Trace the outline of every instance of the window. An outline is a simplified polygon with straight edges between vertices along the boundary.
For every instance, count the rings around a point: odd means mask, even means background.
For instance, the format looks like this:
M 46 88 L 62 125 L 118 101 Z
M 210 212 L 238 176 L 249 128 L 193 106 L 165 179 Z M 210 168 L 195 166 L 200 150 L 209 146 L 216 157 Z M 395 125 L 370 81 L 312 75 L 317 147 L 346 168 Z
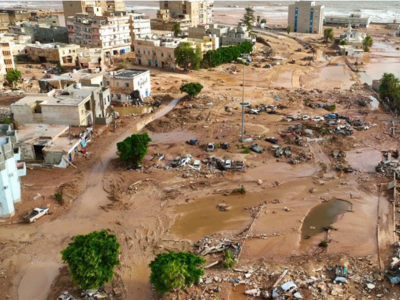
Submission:
M 109 86 L 110 84 L 110 82 L 108 81 L 106 81 L 106 86 Z
M 119 87 L 119 82 L 116 82 L 116 86 Z
M 125 88 L 129 88 L 129 83 L 125 83 Z

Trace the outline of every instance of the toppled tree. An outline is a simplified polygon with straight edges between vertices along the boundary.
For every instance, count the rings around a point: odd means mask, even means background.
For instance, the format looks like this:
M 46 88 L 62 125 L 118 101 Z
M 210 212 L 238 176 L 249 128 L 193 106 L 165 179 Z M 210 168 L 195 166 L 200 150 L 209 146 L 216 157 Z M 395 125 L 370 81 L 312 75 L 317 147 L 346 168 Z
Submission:
M 61 252 L 63 261 L 68 265 L 74 282 L 82 288 L 85 289 L 97 288 L 112 280 L 114 273 L 114 267 L 120 264 L 118 258 L 120 246 L 115 235 L 110 234 L 105 230 L 97 232 L 96 231 L 86 235 L 79 235 L 75 237 L 73 242 L 69 244 L 67 248 Z
M 173 26 L 174 37 L 178 37 L 182 32 L 180 25 L 180 23 L 174 23 Z
M 373 40 L 371 36 L 367 35 L 363 41 L 363 50 L 366 52 L 370 52 L 370 48 L 373 44 Z
M 199 281 L 200 277 L 204 274 L 203 264 L 205 263 L 205 260 L 191 253 L 183 252 L 170 252 L 166 253 L 158 254 L 154 260 L 149 265 L 151 270 L 150 281 L 154 286 L 155 290 L 160 293 L 164 294 L 174 289 L 187 287 L 194 283 Z
M 13 70 L 10 70 L 6 73 L 5 78 L 9 84 L 15 87 L 18 82 L 22 77 L 22 75 L 20 71 L 16 69 L 11 69 Z
M 199 94 L 203 88 L 203 86 L 199 83 L 188 83 L 181 86 L 180 89 L 181 92 L 187 93 L 190 98 L 191 99 Z
M 179 45 L 174 51 L 176 64 L 177 63 L 180 67 L 183 67 L 185 71 L 189 69 L 190 66 L 193 69 L 198 69 L 200 65 L 201 59 L 201 53 L 200 49 L 196 48 L 197 49 L 193 49 L 191 44 L 189 43 L 183 42 L 179 44 Z
M 245 12 L 246 11 L 243 17 L 243 19 L 241 19 L 241 22 L 247 26 L 247 30 L 250 31 L 252 30 L 255 19 L 254 13 L 254 9 L 250 7 L 245 8 Z
M 390 106 L 393 108 L 400 108 L 400 84 L 399 79 L 394 76 L 394 74 L 388 73 L 384 73 L 384 74 L 381 79 L 381 83 L 379 89 L 380 97 L 383 99 L 387 98 L 389 101 Z
M 117 148 L 120 154 L 121 159 L 122 159 L 128 164 L 142 165 L 141 164 L 144 157 L 147 153 L 148 147 L 148 143 L 152 141 L 150 137 L 149 137 L 147 133 L 141 134 L 134 134 L 124 140 L 124 141 L 117 143 Z
M 328 40 L 332 41 L 334 39 L 334 35 L 333 30 L 332 28 L 326 28 L 324 31 L 324 41 L 327 42 L 328 42 Z
M 227 269 L 230 268 L 234 267 L 235 264 L 234 255 L 231 251 L 227 250 L 224 251 L 223 267 Z

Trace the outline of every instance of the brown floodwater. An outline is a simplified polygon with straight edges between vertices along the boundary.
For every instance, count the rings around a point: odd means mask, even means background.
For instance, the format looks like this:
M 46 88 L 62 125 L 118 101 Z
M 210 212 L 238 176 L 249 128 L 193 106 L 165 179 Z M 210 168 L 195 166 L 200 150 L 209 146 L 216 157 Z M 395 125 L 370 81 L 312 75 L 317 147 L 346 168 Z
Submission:
M 304 220 L 301 231 L 302 231 L 302 238 L 311 237 L 316 235 L 324 231 L 323 227 L 331 225 L 338 221 L 344 214 L 352 209 L 352 204 L 348 201 L 337 199 L 332 200 L 319 204 L 313 208 L 309 212 Z M 311 229 L 310 227 L 315 228 L 316 229 Z

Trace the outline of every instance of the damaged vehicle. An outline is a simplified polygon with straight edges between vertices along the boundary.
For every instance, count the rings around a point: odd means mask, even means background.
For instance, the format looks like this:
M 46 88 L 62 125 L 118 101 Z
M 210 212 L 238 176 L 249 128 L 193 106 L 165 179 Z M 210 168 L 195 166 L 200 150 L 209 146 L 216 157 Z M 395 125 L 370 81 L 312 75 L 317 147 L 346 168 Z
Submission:
M 277 144 L 278 143 L 278 139 L 274 137 L 268 137 L 264 140 L 266 141 L 273 144 Z
M 49 208 L 45 207 L 37 207 L 39 208 L 35 208 L 31 211 L 25 216 L 24 217 L 24 221 L 30 223 L 37 222 L 35 221 L 45 215 L 49 214 Z
M 208 143 L 207 146 L 207 152 L 213 152 L 215 149 L 215 143 Z
M 290 158 L 292 156 L 292 152 L 290 147 L 282 147 L 284 148 L 280 148 L 275 151 L 274 156 L 278 158 L 282 156 L 283 154 L 286 158 Z
M 273 290 L 272 291 L 272 299 L 277 300 L 299 299 L 303 299 L 302 295 L 297 291 L 297 285 L 292 281 L 290 281 L 283 284 L 277 288 Z
M 199 140 L 197 139 L 192 139 L 185 142 L 188 144 L 191 145 L 199 145 Z
M 260 154 L 264 152 L 266 150 L 257 144 L 253 144 L 248 148 L 253 151 Z
M 230 144 L 227 142 L 225 142 L 221 144 L 221 148 L 225 150 L 228 150 L 230 148 Z

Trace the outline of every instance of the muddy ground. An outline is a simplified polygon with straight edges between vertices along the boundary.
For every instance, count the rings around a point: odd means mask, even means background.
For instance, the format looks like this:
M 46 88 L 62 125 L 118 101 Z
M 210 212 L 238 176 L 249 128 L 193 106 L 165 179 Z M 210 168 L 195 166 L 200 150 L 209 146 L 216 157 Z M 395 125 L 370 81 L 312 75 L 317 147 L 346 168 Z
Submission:
M 214 69 L 173 73 L 151 69 L 153 94 L 169 95 L 171 99 L 180 98 L 179 87 L 182 83 L 196 81 L 205 87 L 195 100 L 165 101 L 156 113 L 133 117 L 127 116 L 121 118 L 116 129 L 102 127 L 88 147 L 88 154 L 74 159 L 77 168 L 57 169 L 29 167 L 27 176 L 22 178 L 23 201 L 16 205 L 16 216 L 0 224 L 0 287 L 5 293 L 5 299 L 54 299 L 64 288 L 78 297 L 80 291 L 73 287 L 62 262 L 60 253 L 75 235 L 105 229 L 117 235 L 121 246 L 121 265 L 117 271 L 118 283 L 123 282 L 126 299 L 157 299 L 149 283 L 149 263 L 157 253 L 172 250 L 196 251 L 195 242 L 207 235 L 216 241 L 224 237 L 243 243 L 237 270 L 251 270 L 253 275 L 245 284 L 234 285 L 225 280 L 244 276 L 241 272 L 227 271 L 218 266 L 208 269 L 202 285 L 177 294 L 167 294 L 164 299 L 247 299 L 242 291 L 253 286 L 269 287 L 286 267 L 290 270 L 286 278 L 296 280 L 305 299 L 312 299 L 319 295 L 332 300 L 343 294 L 344 299 L 399 298 L 400 291 L 387 285 L 383 279 L 383 270 L 392 251 L 394 221 L 392 208 L 386 186 L 390 179 L 374 172 L 383 150 L 398 149 L 398 140 L 389 136 L 391 116 L 375 101 L 371 101 L 370 96 L 377 96 L 345 64 L 343 58 L 334 56 L 331 46 L 321 42 L 320 37 L 308 39 L 317 49 L 315 56 L 309 51 L 294 51 L 302 46 L 290 37 L 263 36 L 271 47 L 258 43 L 251 66 L 227 64 Z M 335 104 L 337 112 L 369 124 L 371 129 L 346 136 L 323 132 L 315 121 L 283 121 L 286 116 L 320 116 L 329 112 L 322 108 L 310 108 L 309 104 Z M 244 171 L 223 172 L 202 164 L 200 172 L 187 168 L 169 168 L 174 157 L 191 154 L 194 159 L 204 160 L 210 155 L 203 148 L 209 142 L 230 142 L 230 150 L 218 149 L 211 154 L 223 159 L 244 160 L 246 167 Z M 134 132 L 148 131 L 152 140 L 142 171 L 127 170 L 116 154 L 116 143 Z M 245 153 L 240 138 L 242 84 L 243 70 L 245 101 L 254 105 L 265 104 L 278 106 L 278 114 L 245 115 L 245 138 L 251 138 L 267 150 L 263 154 Z M 278 137 L 280 145 L 291 145 L 293 157 L 308 157 L 305 162 L 295 165 L 289 164 L 290 158 L 275 158 L 265 137 Z M 348 286 L 336 286 L 329 281 L 332 276 L 327 270 L 337 264 L 347 264 L 351 275 Z M 312 130 L 314 135 L 303 137 L 304 143 L 298 146 L 293 139 L 278 136 L 287 128 L 298 123 Z M 41 205 L 49 206 L 52 214 L 30 225 L 19 223 L 28 209 Z M 335 170 L 338 163 L 354 168 L 358 172 L 348 173 Z M 261 68 L 272 61 L 275 56 L 286 59 L 270 69 Z M 347 156 L 339 161 L 330 154 L 337 149 L 343 150 Z M 327 232 L 320 229 L 325 220 L 331 220 L 334 229 Z M 243 185 L 246 189 L 246 195 L 226 195 Z M 184 143 L 191 138 L 198 138 L 201 146 L 191 146 Z M 52 194 L 62 190 L 64 203 L 58 203 Z M 320 249 L 317 244 L 325 239 L 330 241 L 328 248 Z M 231 210 L 221 212 L 216 206 L 222 203 L 228 205 Z M 221 259 L 217 254 L 205 257 L 209 263 Z M 156 153 L 164 153 L 166 157 L 162 162 L 153 158 Z M 365 285 L 371 282 L 377 287 L 371 291 L 365 289 Z M 217 295 L 213 291 L 218 283 L 223 290 Z M 268 58 L 262 50 L 273 50 Z M 379 55 L 379 49 L 365 56 Z M 368 105 L 360 106 L 358 100 L 364 100 Z M 338 209 L 335 200 L 345 208 Z M 328 215 L 333 209 L 336 213 L 333 217 Z M 307 57 L 315 57 L 310 64 Z M 287 63 L 295 58 L 296 64 Z

